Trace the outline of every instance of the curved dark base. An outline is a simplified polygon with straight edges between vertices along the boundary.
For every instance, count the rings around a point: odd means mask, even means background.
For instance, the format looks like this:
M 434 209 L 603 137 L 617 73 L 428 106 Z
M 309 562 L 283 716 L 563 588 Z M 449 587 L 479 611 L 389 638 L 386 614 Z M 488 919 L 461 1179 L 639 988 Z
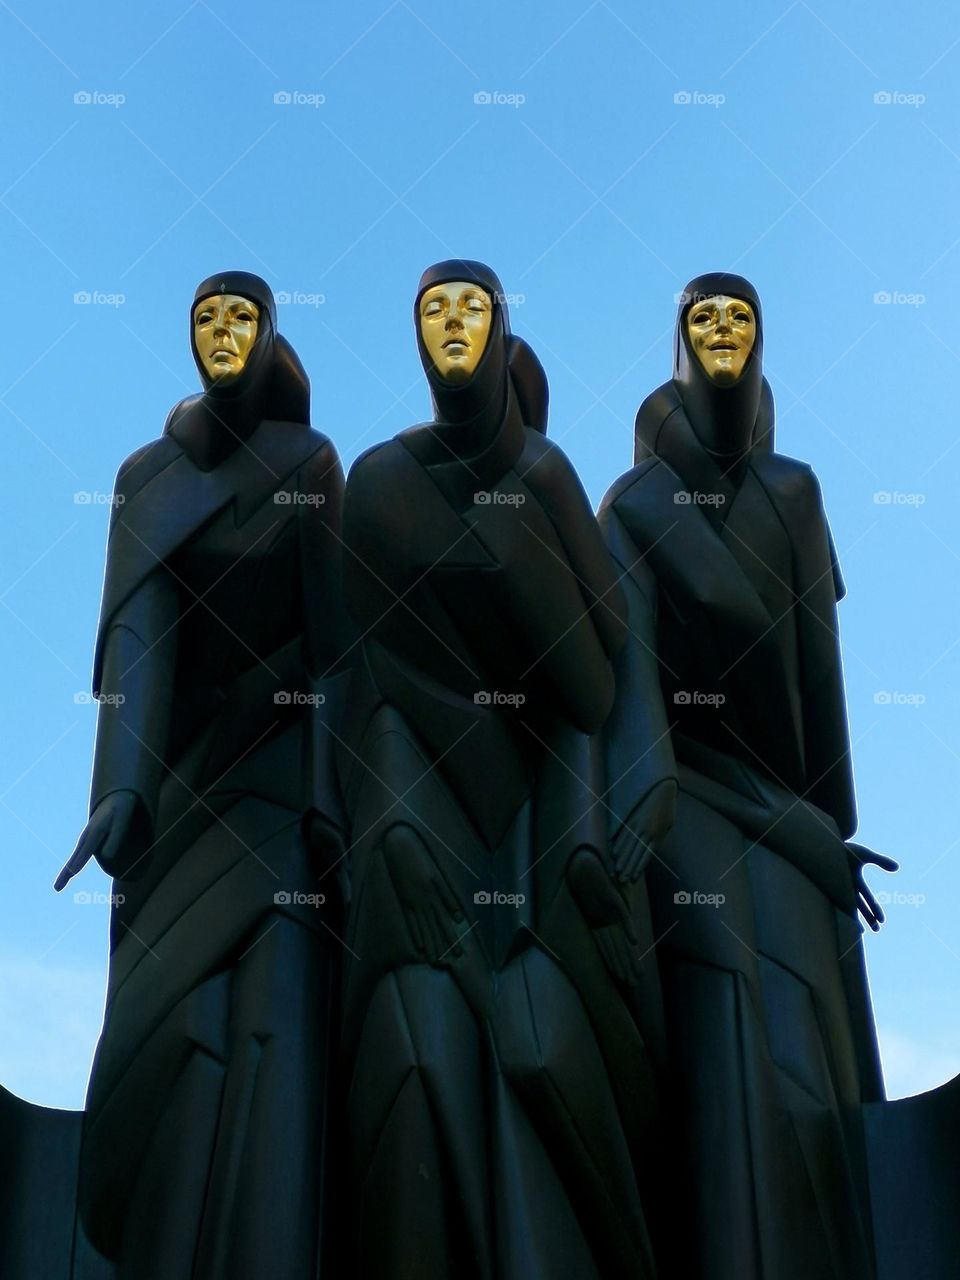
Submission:
M 71 1275 L 82 1113 L 42 1107 L 26 1102 L 0 1087 L 0 1149 L 3 1153 L 3 1167 L 0 1179 L 0 1276 L 18 1280 L 69 1280 Z M 100 1280 L 94 1270 L 89 1280 Z
M 957 1215 L 960 1204 L 960 1076 L 942 1087 L 908 1099 L 870 1104 L 864 1109 L 879 1280 L 960 1280 Z M 0 1276 L 26 1280 L 110 1280 L 111 1269 L 81 1237 L 77 1239 L 77 1258 L 73 1263 L 77 1179 L 82 1113 L 45 1108 L 24 1101 L 0 1087 L 0 1146 L 4 1165 L 0 1182 Z
M 864 1108 L 878 1272 L 878 1280 L 960 1280 L 960 1142 L 960 1075 L 942 1087 L 907 1099 L 869 1104 Z

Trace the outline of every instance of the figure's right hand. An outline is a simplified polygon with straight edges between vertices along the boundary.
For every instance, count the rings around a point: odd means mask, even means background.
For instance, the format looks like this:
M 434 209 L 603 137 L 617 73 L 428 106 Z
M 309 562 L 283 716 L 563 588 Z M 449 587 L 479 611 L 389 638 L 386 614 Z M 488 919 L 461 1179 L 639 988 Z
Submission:
M 78 841 L 76 848 L 56 879 L 54 889 L 59 892 L 94 856 L 104 871 L 113 878 L 119 878 L 132 869 L 130 864 L 137 860 L 140 850 L 132 847 L 131 838 L 140 802 L 136 792 L 123 790 L 110 793 L 96 807 Z
M 413 828 L 405 824 L 396 824 L 385 834 L 381 846 L 388 873 L 418 951 L 433 965 L 442 966 L 463 954 L 458 926 L 464 921 L 464 912 L 424 842 Z
M 598 854 L 587 846 L 573 854 L 567 869 L 567 877 L 572 893 L 592 931 L 603 960 L 612 975 L 629 987 L 637 985 L 643 977 L 642 961 L 636 933 L 628 905 Z

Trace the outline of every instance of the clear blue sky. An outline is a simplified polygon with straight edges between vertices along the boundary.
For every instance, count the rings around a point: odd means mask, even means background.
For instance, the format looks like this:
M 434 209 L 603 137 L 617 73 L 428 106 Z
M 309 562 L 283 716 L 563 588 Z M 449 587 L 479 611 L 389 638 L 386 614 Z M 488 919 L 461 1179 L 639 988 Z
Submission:
M 696 273 L 732 267 L 756 282 L 765 304 L 766 370 L 778 398 L 780 450 L 812 462 L 821 479 L 849 590 L 841 615 L 863 840 L 903 861 L 896 881 L 872 873 L 880 888 L 903 895 L 867 954 L 891 1093 L 926 1089 L 960 1071 L 960 834 L 955 830 L 960 776 L 960 448 L 958 444 L 960 209 L 960 11 L 943 1 L 907 11 L 889 1 L 637 5 L 618 0 L 444 4 L 413 0 L 228 5 L 222 0 L 165 0 L 149 5 L 0 0 L 0 223 L 4 300 L 0 332 L 0 419 L 5 447 L 0 524 L 0 652 L 7 683 L 0 748 L 0 1081 L 28 1098 L 61 1106 L 79 1106 L 102 1013 L 108 908 L 74 901 L 74 891 L 105 894 L 109 882 L 93 867 L 58 898 L 50 886 L 84 824 L 96 709 L 74 699 L 87 690 L 100 591 L 109 491 L 120 460 L 159 432 L 170 405 L 198 386 L 187 342 L 187 308 L 197 281 L 220 268 L 254 269 L 293 298 L 279 313 L 313 380 L 314 419 L 350 462 L 361 449 L 428 415 L 409 311 L 421 268 L 449 254 L 489 260 L 515 295 L 514 326 L 539 352 L 552 382 L 551 433 L 573 459 L 594 502 L 631 462 L 631 424 L 638 402 L 669 375 L 675 293 Z

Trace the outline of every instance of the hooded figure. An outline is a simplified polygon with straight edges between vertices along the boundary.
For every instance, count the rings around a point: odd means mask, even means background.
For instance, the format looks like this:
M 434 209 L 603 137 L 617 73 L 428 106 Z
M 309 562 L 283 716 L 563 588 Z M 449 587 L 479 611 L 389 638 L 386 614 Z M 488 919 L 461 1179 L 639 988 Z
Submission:
M 365 638 L 344 729 L 343 778 L 351 831 L 343 1019 L 350 1239 L 343 1277 L 364 1280 L 641 1280 L 654 1274 L 636 1163 L 651 1121 L 650 1054 L 641 1024 L 646 992 L 627 891 L 610 875 L 596 735 L 613 702 L 612 657 L 623 641 L 623 601 L 591 508 L 567 459 L 545 439 L 547 393 L 544 373 L 528 345 L 511 335 L 502 285 L 488 266 L 454 259 L 431 268 L 421 280 L 413 314 L 436 417 L 363 454 L 348 478 L 344 520 L 346 601 Z M 472 363 L 466 377 L 444 376 L 457 361 Z
M 343 478 L 332 442 L 310 428 L 308 380 L 293 350 L 276 332 L 276 310 L 269 287 L 256 276 L 231 271 L 201 284 L 190 312 L 191 341 L 205 391 L 174 408 L 163 435 L 123 463 L 116 483 L 94 677 L 100 707 L 89 823 L 58 887 L 93 854 L 115 881 L 106 1015 L 88 1093 L 81 1154 L 79 1230 L 122 1280 L 316 1279 L 320 1266 L 330 1023 L 337 978 L 336 922 L 317 897 L 324 850 L 319 833 L 337 824 L 338 798 L 322 719 L 333 711 L 343 644 L 338 547 Z M 210 364 L 242 368 L 230 379 L 210 375 Z M 211 325 L 213 355 L 194 337 Z M 245 358 L 232 334 L 245 340 L 257 329 Z
M 849 841 L 856 822 L 836 613 L 842 586 L 816 479 L 808 466 L 773 452 L 773 404 L 762 370 L 763 330 L 759 296 L 742 277 L 718 273 L 694 279 L 682 295 L 677 324 L 673 379 L 649 396 L 636 415 L 636 466 L 614 485 L 601 506 L 600 522 L 628 593 L 631 634 L 617 666 L 617 703 L 605 736 L 614 826 L 629 829 L 654 790 L 679 782 L 676 822 L 648 870 L 668 1033 L 680 1183 L 675 1187 L 675 1266 L 688 1276 L 758 1280 L 865 1280 L 875 1275 L 860 1106 L 883 1095 L 856 909 L 876 928 L 883 916 L 862 879 L 862 864 L 895 865 Z

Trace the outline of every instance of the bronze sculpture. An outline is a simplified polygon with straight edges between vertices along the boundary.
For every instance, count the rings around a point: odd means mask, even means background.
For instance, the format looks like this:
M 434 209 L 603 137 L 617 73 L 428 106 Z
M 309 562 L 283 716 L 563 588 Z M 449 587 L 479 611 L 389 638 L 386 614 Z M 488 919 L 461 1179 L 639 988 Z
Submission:
M 322 827 L 338 822 L 329 746 L 314 724 L 331 710 L 344 631 L 340 612 L 339 529 L 342 475 L 332 443 L 309 427 L 309 384 L 295 352 L 277 332 L 274 296 L 259 277 L 228 271 L 200 284 L 190 311 L 191 342 L 205 391 L 173 409 L 161 438 L 139 450 L 119 469 L 94 674 L 100 707 L 90 820 L 58 888 L 94 854 L 115 882 L 107 1008 L 87 1099 L 80 1159 L 80 1225 L 120 1279 L 280 1275 L 314 1280 L 321 1248 L 324 1156 L 328 1130 L 328 1064 L 339 949 L 329 935 L 332 906 L 321 903 Z
M 836 622 L 843 587 L 811 468 L 772 451 L 772 397 L 762 374 L 763 331 L 759 296 L 744 278 L 716 272 L 693 280 L 680 298 L 673 378 L 642 403 L 636 422 L 636 465 L 609 492 L 600 512 L 609 547 L 623 573 L 638 622 L 618 669 L 618 696 L 625 704 L 606 739 L 611 775 L 626 778 L 636 752 L 628 722 L 633 708 L 652 701 L 659 684 L 671 730 L 633 784 L 637 796 L 657 778 L 679 780 L 676 824 L 647 866 L 665 1004 L 674 1112 L 682 1139 L 676 1264 L 689 1276 L 868 1278 L 875 1275 L 861 1107 L 883 1093 L 855 912 L 878 928 L 883 916 L 861 874 L 867 862 L 893 870 L 896 864 L 850 841 L 856 822 Z
M 564 454 L 545 440 L 547 383 L 527 344 L 511 335 L 501 282 L 484 264 L 452 259 L 425 272 L 416 297 L 415 324 L 436 418 L 363 455 L 348 477 L 344 520 L 346 601 L 365 637 L 351 701 L 342 771 L 352 832 L 343 1027 L 351 1233 L 345 1275 L 362 1277 L 653 1277 L 654 1269 L 637 1164 L 644 1138 L 653 1128 L 652 1068 L 637 985 L 643 969 L 629 907 L 608 855 L 597 732 L 613 701 L 612 657 L 623 640 L 622 598 L 590 507 Z

